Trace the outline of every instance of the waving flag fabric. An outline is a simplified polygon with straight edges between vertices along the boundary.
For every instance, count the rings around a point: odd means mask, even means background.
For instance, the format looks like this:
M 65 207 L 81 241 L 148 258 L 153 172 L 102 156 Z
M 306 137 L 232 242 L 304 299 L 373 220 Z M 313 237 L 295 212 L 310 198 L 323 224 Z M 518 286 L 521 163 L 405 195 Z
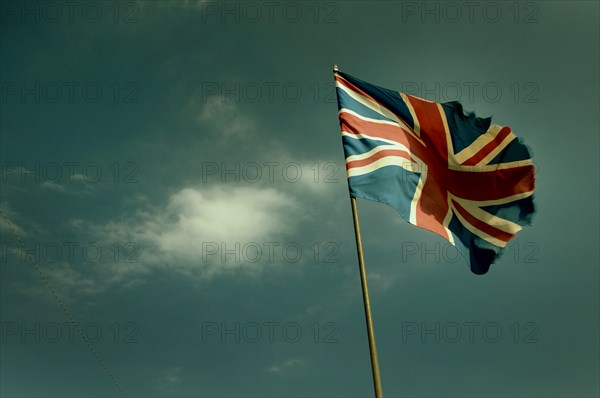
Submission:
M 530 224 L 533 215 L 534 168 L 529 151 L 517 138 L 509 128 L 491 124 L 491 118 L 480 118 L 472 114 L 465 114 L 459 102 L 438 103 L 372 85 L 342 72 L 335 71 L 335 76 L 339 113 L 349 186 L 351 196 L 385 203 L 398 211 L 403 218 L 412 224 L 436 233 L 446 239 L 460 250 L 475 274 L 484 274 L 523 225 Z

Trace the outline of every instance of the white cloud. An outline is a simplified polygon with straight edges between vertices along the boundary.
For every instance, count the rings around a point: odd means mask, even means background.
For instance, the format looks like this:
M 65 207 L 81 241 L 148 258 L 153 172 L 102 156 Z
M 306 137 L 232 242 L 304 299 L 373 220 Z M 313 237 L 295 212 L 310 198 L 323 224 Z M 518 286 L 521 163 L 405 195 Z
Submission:
M 74 295 L 84 294 L 89 295 L 101 292 L 106 289 L 106 284 L 97 282 L 94 274 L 85 275 L 77 268 L 72 266 L 66 262 L 52 264 L 42 264 L 41 266 L 44 273 L 53 286 L 59 293 L 60 297 L 72 299 Z M 30 297 L 50 299 L 46 285 L 42 283 L 38 284 L 21 287 L 21 291 Z
M 289 359 L 282 363 L 276 364 L 267 368 L 266 371 L 270 373 L 281 373 L 285 371 L 286 370 L 299 366 L 303 366 L 307 363 L 305 361 L 297 359 Z
M 95 225 L 81 219 L 71 219 L 66 226 L 80 235 L 78 250 L 93 243 L 102 253 L 98 261 L 69 262 L 64 257 L 58 262 L 42 265 L 51 282 L 61 293 L 62 297 L 71 298 L 103 292 L 110 288 L 127 288 L 143 284 L 155 270 L 164 270 L 181 273 L 192 278 L 192 282 L 207 280 L 217 275 L 239 272 L 258 274 L 268 266 L 278 266 L 268 262 L 266 254 L 260 261 L 254 263 L 246 261 L 243 257 L 237 262 L 233 256 L 227 256 L 223 259 L 221 255 L 203 256 L 206 251 L 204 244 L 208 243 L 229 249 L 243 246 L 247 243 L 281 242 L 285 237 L 294 232 L 298 204 L 294 199 L 272 188 L 261 190 L 253 187 L 211 188 L 186 187 L 171 195 L 163 206 L 151 207 L 146 196 L 138 195 L 140 209 L 131 218 Z M 44 286 L 32 287 L 21 286 L 20 290 L 26 295 L 37 296 L 47 294 Z M 129 245 L 116 262 L 114 251 L 115 243 L 124 248 Z M 130 261 L 124 261 L 127 253 L 136 255 L 128 257 Z
M 160 378 L 160 383 L 167 385 L 176 385 L 181 384 L 183 379 L 182 374 L 182 368 L 178 367 L 172 367 L 164 370 L 163 374 Z
M 274 189 L 261 189 L 244 187 L 233 190 L 213 189 L 207 192 L 191 188 L 186 188 L 171 196 L 166 213 L 177 216 L 177 222 L 168 226 L 166 230 L 159 235 L 159 245 L 165 250 L 189 250 L 195 248 L 200 240 L 209 238 L 214 240 L 229 242 L 271 238 L 274 233 L 288 232 L 286 225 L 281 219 L 285 212 L 295 206 L 294 202 L 287 196 Z
M 65 192 L 65 188 L 61 185 L 53 182 L 47 181 L 43 182 L 41 184 L 42 187 L 47 189 L 52 190 L 59 192 Z
M 92 225 L 80 219 L 72 219 L 68 225 L 75 230 L 91 232 L 93 240 L 103 247 L 108 247 L 118 242 L 122 245 L 131 242 L 138 253 L 133 262 L 110 262 L 93 268 L 101 270 L 94 280 L 104 286 L 118 284 L 124 287 L 141 283 L 155 269 L 166 269 L 184 274 L 199 280 L 205 280 L 219 274 L 240 271 L 254 273 L 261 272 L 268 263 L 262 260 L 255 263 L 244 261 L 243 254 L 240 262 L 235 260 L 235 256 L 207 255 L 209 249 L 229 249 L 242 247 L 246 244 L 279 241 L 293 232 L 298 205 L 295 200 L 275 189 L 259 189 L 251 187 L 219 188 L 207 188 L 187 187 L 171 195 L 163 207 L 149 207 L 145 199 L 140 202 L 141 209 L 129 219 L 109 222 L 102 225 Z M 79 279 L 73 276 L 74 270 L 67 271 L 63 269 L 57 279 L 59 284 L 77 285 Z M 101 286 L 90 286 L 88 270 L 85 275 L 79 275 L 85 286 L 77 291 L 84 293 L 94 293 L 94 289 L 102 290 Z
M 186 394 L 181 389 L 185 380 L 184 369 L 179 366 L 172 366 L 167 368 L 155 369 L 151 372 L 155 375 L 151 378 L 155 383 L 156 387 L 166 395 L 164 396 L 181 396 Z
M 69 195 L 83 196 L 90 195 L 94 194 L 98 186 L 97 184 L 91 183 L 87 181 L 85 177 L 80 174 L 74 174 L 71 180 L 64 184 L 48 181 L 41 182 L 38 186 L 43 189 Z
M 17 234 L 22 238 L 26 238 L 32 234 L 45 234 L 48 232 L 37 223 L 32 222 L 22 215 L 13 209 L 12 205 L 8 202 L 0 202 L 0 207 L 3 211 Z M 12 231 L 9 227 L 4 217 L 0 217 L 0 230 L 3 234 L 6 233 L 12 235 Z M 5 239 L 9 239 L 6 235 Z
M 73 176 L 72 180 L 75 182 L 80 182 L 87 181 L 87 177 L 81 174 L 73 174 Z
M 198 119 L 200 121 L 209 124 L 214 131 L 220 133 L 224 139 L 234 138 L 243 138 L 255 130 L 256 124 L 251 118 L 241 113 L 236 103 L 223 101 L 220 96 L 212 96 L 203 103 Z
M 297 187 L 305 192 L 317 195 L 321 198 L 331 196 L 339 189 L 347 191 L 346 184 L 347 179 L 345 165 L 341 165 L 331 161 L 321 160 L 323 161 L 314 161 L 301 163 L 300 167 L 302 171 L 302 177 L 298 180 Z
M 372 272 L 368 274 L 368 283 L 374 286 L 375 289 L 385 292 L 389 290 L 396 282 L 400 275 L 388 273 L 385 275 L 378 273 Z

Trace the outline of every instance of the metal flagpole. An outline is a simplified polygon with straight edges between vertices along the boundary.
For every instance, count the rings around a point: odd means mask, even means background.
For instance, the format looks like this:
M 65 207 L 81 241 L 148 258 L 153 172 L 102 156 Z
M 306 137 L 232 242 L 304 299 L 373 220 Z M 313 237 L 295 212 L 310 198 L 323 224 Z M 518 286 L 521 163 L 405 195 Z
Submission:
M 351 203 L 358 256 L 361 283 L 367 330 L 369 345 L 373 380 L 375 393 L 376 398 L 383 398 L 377 353 L 376 348 L 374 332 L 367 281 L 360 230 L 356 202 L 356 198 L 351 196 Z M 338 66 L 334 64 L 333 68 L 334 72 L 338 72 Z
M 353 216 L 355 234 L 359 265 L 364 307 L 366 320 L 371 362 L 372 371 L 375 394 L 375 398 L 383 398 L 377 353 L 374 332 L 367 281 L 362 245 L 356 202 L 356 198 L 351 197 L 352 210 Z

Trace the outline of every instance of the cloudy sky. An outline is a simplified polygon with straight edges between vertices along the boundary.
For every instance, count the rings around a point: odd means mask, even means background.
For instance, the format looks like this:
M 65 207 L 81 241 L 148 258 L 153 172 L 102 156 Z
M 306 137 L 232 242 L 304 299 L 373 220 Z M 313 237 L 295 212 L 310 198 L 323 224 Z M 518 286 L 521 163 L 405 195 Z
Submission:
M 184 1 L 0 3 L 0 105 L 1 207 L 30 253 L 23 253 L 5 219 L 1 220 L 1 322 L 0 395 L 4 397 L 107 397 L 122 394 L 140 397 L 365 397 L 373 394 L 356 254 L 331 66 L 373 83 L 437 101 L 460 100 L 466 108 L 510 127 L 532 150 L 537 167 L 536 216 L 532 227 L 523 229 L 486 276 L 475 276 L 451 246 L 435 235 L 408 225 L 390 207 L 360 200 L 359 205 L 384 394 L 390 397 L 593 397 L 599 395 L 599 181 L 599 5 L 592 1 L 500 2 L 220 2 Z M 55 297 L 28 258 L 32 256 L 55 289 Z

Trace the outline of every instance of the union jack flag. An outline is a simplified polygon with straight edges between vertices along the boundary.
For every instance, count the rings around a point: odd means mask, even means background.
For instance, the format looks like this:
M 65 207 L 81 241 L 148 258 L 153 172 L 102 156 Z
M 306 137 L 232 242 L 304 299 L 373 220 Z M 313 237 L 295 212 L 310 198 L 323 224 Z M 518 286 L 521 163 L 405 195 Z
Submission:
M 523 225 L 530 224 L 534 211 L 533 196 L 535 181 L 535 170 L 528 148 L 519 141 L 510 128 L 491 124 L 491 118 L 480 118 L 472 113 L 466 114 L 459 102 L 438 103 L 372 85 L 342 72 L 334 71 L 343 146 L 345 154 L 350 196 L 385 203 L 398 211 L 403 218 L 412 224 L 440 235 L 459 249 L 475 274 L 484 274 Z

